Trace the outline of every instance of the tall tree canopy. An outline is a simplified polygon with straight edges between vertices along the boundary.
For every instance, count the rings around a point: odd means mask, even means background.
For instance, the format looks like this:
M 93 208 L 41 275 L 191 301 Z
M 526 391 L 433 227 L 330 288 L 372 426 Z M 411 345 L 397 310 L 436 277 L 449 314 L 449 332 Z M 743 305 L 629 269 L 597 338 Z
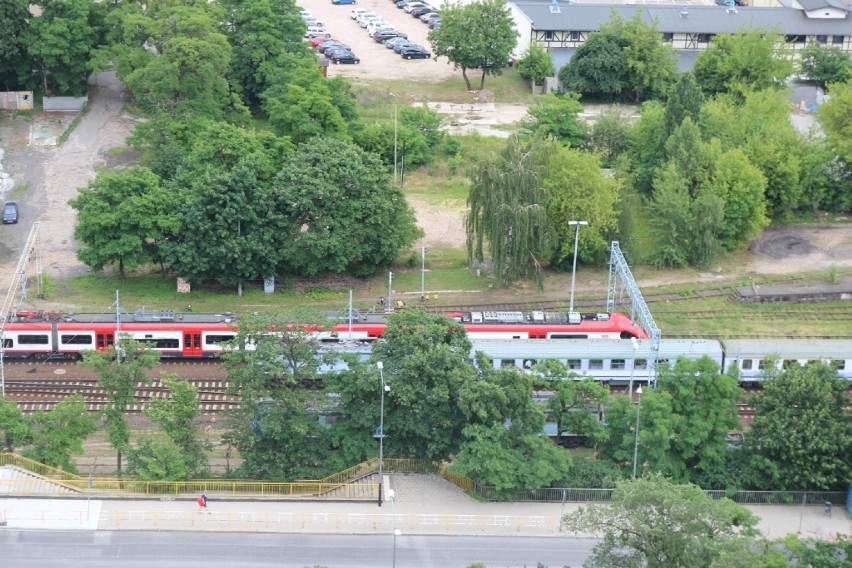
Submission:
M 747 92 L 772 88 L 779 89 L 783 88 L 785 79 L 792 73 L 793 65 L 782 35 L 770 30 L 751 29 L 733 34 L 719 34 L 714 36 L 709 47 L 699 53 L 694 70 L 696 80 L 706 94 L 711 95 L 722 93 L 729 93 L 737 97 L 743 97 Z
M 26 54 L 28 22 L 31 17 L 28 8 L 29 0 L 5 0 L 0 3 L 0 36 L 4 40 L 0 44 L 0 89 L 7 91 L 19 90 L 30 86 L 30 81 L 28 65 L 29 60 Z
M 348 272 L 362 276 L 372 275 L 391 264 L 401 250 L 411 246 L 422 233 L 416 226 L 413 210 L 409 206 L 401 189 L 391 185 L 389 176 L 378 158 L 349 143 L 331 139 L 317 139 L 299 146 L 297 153 L 284 164 L 274 183 L 274 190 L 287 224 L 286 235 L 288 242 L 283 246 L 281 264 L 289 271 L 313 276 L 325 272 Z
M 848 393 L 848 381 L 837 378 L 833 365 L 819 362 L 801 366 L 793 363 L 781 372 L 764 380 L 763 389 L 756 399 L 756 414 L 749 437 L 754 452 L 768 459 L 771 464 L 766 474 L 776 488 L 788 490 L 846 490 L 852 465 L 852 415 Z
M 649 568 L 730 566 L 731 557 L 740 559 L 735 566 L 757 566 L 767 551 L 756 545 L 758 518 L 745 508 L 727 499 L 715 500 L 693 485 L 676 485 L 658 475 L 648 479 L 619 482 L 611 502 L 604 506 L 594 505 L 582 506 L 576 511 L 563 517 L 563 526 L 570 530 L 599 535 L 602 539 L 593 549 L 592 554 L 582 566 L 586 568 L 599 568 L 645 566 Z
M 500 75 L 516 45 L 518 34 L 510 11 L 504 0 L 481 0 L 467 4 L 445 5 L 441 11 L 441 27 L 429 32 L 428 39 L 437 57 L 446 57 L 449 63 L 453 64 L 455 69 L 461 69 L 468 90 L 473 90 L 467 71 L 471 69 L 480 69 L 481 73 L 478 90 L 483 90 L 486 75 Z
M 485 243 L 488 244 L 496 276 L 501 285 L 506 286 L 517 279 L 535 276 L 541 284 L 541 257 L 549 254 L 550 232 L 547 214 L 547 194 L 543 184 L 550 157 L 555 149 L 554 143 L 539 136 L 526 140 L 514 136 L 501 155 L 482 164 L 474 175 L 468 199 L 469 211 L 465 219 L 468 257 L 484 260 Z

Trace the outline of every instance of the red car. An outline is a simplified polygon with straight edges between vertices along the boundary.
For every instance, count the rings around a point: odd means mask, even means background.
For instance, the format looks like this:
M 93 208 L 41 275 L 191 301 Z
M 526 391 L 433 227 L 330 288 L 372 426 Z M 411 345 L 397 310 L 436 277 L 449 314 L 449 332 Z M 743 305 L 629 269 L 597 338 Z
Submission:
M 340 43 L 337 39 L 330 39 L 326 37 L 322 36 L 318 36 L 310 39 L 311 46 L 316 48 L 322 43 L 328 41 L 332 41 Z

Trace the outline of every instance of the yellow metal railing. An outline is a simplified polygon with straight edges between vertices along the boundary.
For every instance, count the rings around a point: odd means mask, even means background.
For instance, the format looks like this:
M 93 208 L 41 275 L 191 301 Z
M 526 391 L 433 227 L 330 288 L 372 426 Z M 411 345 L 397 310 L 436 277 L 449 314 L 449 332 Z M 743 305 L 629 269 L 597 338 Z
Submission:
M 177 495 L 196 494 L 206 490 L 221 495 L 236 495 L 262 497 L 311 497 L 332 495 L 342 498 L 367 498 L 377 495 L 378 483 L 353 482 L 378 470 L 378 459 L 371 459 L 319 480 L 304 480 L 285 482 L 213 479 L 209 480 L 155 481 L 89 476 L 84 477 L 49 466 L 12 453 L 0 453 L 0 466 L 10 465 L 81 491 L 138 495 Z M 385 458 L 382 469 L 389 473 L 415 473 L 438 474 L 466 491 L 472 490 L 474 484 L 470 479 L 449 473 L 444 465 L 424 460 L 401 458 Z

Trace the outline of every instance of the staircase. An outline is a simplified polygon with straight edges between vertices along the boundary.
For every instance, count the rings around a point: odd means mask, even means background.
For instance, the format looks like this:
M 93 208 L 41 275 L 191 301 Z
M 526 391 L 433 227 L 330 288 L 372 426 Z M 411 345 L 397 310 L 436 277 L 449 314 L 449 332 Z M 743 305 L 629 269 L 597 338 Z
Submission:
M 0 494 L 9 495 L 42 495 L 77 494 L 81 493 L 78 489 L 58 481 L 53 480 L 13 465 L 0 466 Z

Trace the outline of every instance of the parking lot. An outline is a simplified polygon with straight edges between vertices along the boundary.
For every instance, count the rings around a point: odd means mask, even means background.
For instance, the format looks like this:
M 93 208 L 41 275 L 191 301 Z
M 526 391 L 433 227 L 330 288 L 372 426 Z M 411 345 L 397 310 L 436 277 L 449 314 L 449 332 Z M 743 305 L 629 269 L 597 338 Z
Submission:
M 297 4 L 322 21 L 333 37 L 347 44 L 361 60 L 360 64 L 338 65 L 329 65 L 328 76 L 343 75 L 355 80 L 360 77 L 374 79 L 390 79 L 438 80 L 455 75 L 462 82 L 461 72 L 453 69 L 446 59 L 427 59 L 405 60 L 383 45 L 375 42 L 359 24 L 350 17 L 353 9 L 368 9 L 387 20 L 399 30 L 407 34 L 408 38 L 424 46 L 431 52 L 432 50 L 427 40 L 428 26 L 397 7 L 391 0 L 359 0 L 355 5 L 333 5 L 330 0 L 302 0 Z M 430 2 L 431 5 L 438 7 L 439 2 Z

